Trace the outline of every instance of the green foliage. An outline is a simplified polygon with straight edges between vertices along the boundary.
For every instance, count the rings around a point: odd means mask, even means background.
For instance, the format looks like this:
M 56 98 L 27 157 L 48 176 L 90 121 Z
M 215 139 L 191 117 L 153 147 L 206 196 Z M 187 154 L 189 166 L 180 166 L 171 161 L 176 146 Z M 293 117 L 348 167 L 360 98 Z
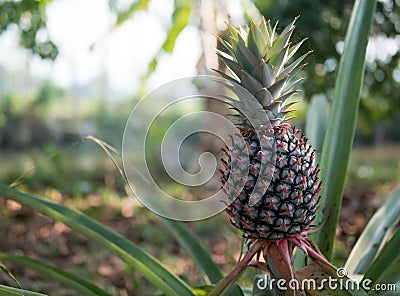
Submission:
M 215 284 L 223 278 L 223 274 L 219 269 L 217 265 L 213 262 L 209 254 L 202 244 L 178 221 L 170 220 L 165 218 L 159 217 L 163 222 L 174 234 L 177 239 L 198 267 L 198 268 L 202 270 L 203 274 L 207 275 L 207 280 L 206 282 L 210 283 Z M 236 284 L 228 290 L 228 294 L 233 296 L 238 295 L 242 295 L 241 288 Z
M 45 19 L 45 6 L 49 1 L 43 0 L 39 1 L 25 0 L 19 1 L 0 1 L 0 34 L 4 33 L 12 24 L 16 24 L 19 30 L 20 44 L 21 46 L 30 50 L 42 58 L 53 60 L 58 56 L 58 50 L 55 44 L 49 39 L 42 41 L 38 41 L 36 38 L 38 31 L 45 29 L 46 24 Z
M 394 283 L 399 287 L 400 277 L 399 269 L 400 267 L 400 251 L 399 247 L 400 241 L 400 230 L 397 230 L 393 236 L 383 249 L 363 277 L 372 281 L 372 285 L 381 284 Z
M 14 296 L 14 295 L 19 296 L 46 296 L 43 294 L 41 294 L 23 289 L 19 282 L 17 280 L 12 274 L 5 266 L 0 263 L 0 268 L 14 283 L 17 287 L 17 288 L 12 287 L 3 285 L 0 284 L 0 296 L 5 296 L 9 295 Z M 1 254 L 0 252 L 0 258 L 1 256 L 2 252 Z
M 122 11 L 118 11 L 117 14 L 117 20 L 115 26 L 118 26 L 122 24 L 127 20 L 131 18 L 139 11 L 144 10 L 148 8 L 149 0 L 140 0 L 133 3 L 126 9 Z
M 328 107 L 328 103 L 326 97 L 321 95 L 322 96 L 314 96 L 311 100 L 307 113 L 306 126 L 306 134 L 310 142 L 314 149 L 318 152 L 317 157 L 317 161 L 319 164 L 319 156 L 322 151 L 325 135 L 328 123 L 328 114 L 329 116 Z
M 25 256 L 21 255 L 9 254 L 0 252 L 0 259 L 16 263 L 20 266 L 23 266 L 37 271 L 48 280 L 56 281 L 60 282 L 66 286 L 72 288 L 78 292 L 82 295 L 93 296 L 111 296 L 109 294 L 100 288 L 79 276 L 75 275 L 55 266 L 37 260 L 31 259 Z
M 196 263 L 202 270 L 205 275 L 207 275 L 207 279 L 206 282 L 211 283 L 215 283 L 224 277 L 223 276 L 217 265 L 213 262 L 208 253 L 205 249 L 196 239 L 191 233 L 187 231 L 185 227 L 179 222 L 161 217 L 158 218 L 163 221 L 163 222 L 175 235 L 181 244 L 185 249 L 191 256 Z
M 366 48 L 371 24 L 376 2 L 375 0 L 367 1 L 356 1 L 354 7 L 351 22 L 345 40 L 344 52 L 340 63 L 338 77 L 336 81 L 335 90 L 332 107 L 330 112 L 329 121 L 321 158 L 321 179 L 324 184 L 322 188 L 321 201 L 321 209 L 317 214 L 317 222 L 322 224 L 321 229 L 315 234 L 315 239 L 321 250 L 328 259 L 331 259 L 344 186 L 347 169 L 355 132 L 359 101 L 364 72 Z
M 305 133 L 311 144 L 313 148 L 317 151 L 316 161 L 319 165 L 320 162 L 320 154 L 322 150 L 326 131 L 328 123 L 328 103 L 326 97 L 322 95 L 318 96 L 317 95 L 312 98 L 308 108 L 307 113 Z M 296 252 L 295 257 L 294 265 L 297 270 L 304 266 L 305 258 L 305 254 L 299 250 L 299 252 Z
M 21 285 L 11 272 L 7 269 L 8 268 L 0 263 L 0 268 L 2 272 L 3 272 L 14 282 L 17 287 L 22 289 L 22 286 Z
M 346 263 L 346 270 L 350 273 L 364 274 L 368 270 L 375 259 L 379 251 L 385 243 L 385 239 L 391 231 L 400 220 L 400 188 L 395 193 L 391 195 L 384 205 L 378 210 L 370 220 L 351 252 Z
M 45 116 L 53 105 L 60 104 L 65 93 L 64 90 L 47 81 L 42 83 L 38 89 L 37 93 L 27 94 L 16 91 L 4 94 L 0 102 L 0 128 L 2 128 L 0 135 L 0 144 L 3 149 L 8 150 L 24 149 L 36 147 L 45 146 L 51 137 L 51 128 L 48 123 L 49 115 Z
M 174 6 L 174 10 L 172 15 L 171 26 L 168 32 L 166 39 L 162 45 L 162 49 L 167 53 L 172 53 L 175 46 L 176 41 L 179 35 L 186 26 L 187 26 L 192 9 L 192 5 L 191 1 L 185 0 L 175 0 Z
M 175 45 L 176 41 L 180 34 L 183 30 L 188 24 L 191 13 L 193 8 L 193 4 L 191 0 L 174 0 L 174 9 L 171 20 L 171 25 L 167 31 L 167 35 L 163 42 L 161 47 L 158 52 L 151 61 L 148 68 L 147 72 L 142 78 L 142 83 L 143 85 L 150 76 L 156 69 L 158 65 L 158 61 L 164 52 L 165 53 L 169 54 L 173 52 Z
M 0 285 L 0 296 L 47 296 L 44 294 L 38 293 L 26 290 L 20 289 L 15 288 L 2 285 Z
M 36 210 L 54 219 L 63 223 L 78 232 L 79 232 L 121 258 L 127 264 L 134 269 L 138 271 L 152 283 L 167 295 L 194 295 L 191 289 L 181 280 L 166 269 L 154 258 L 142 249 L 120 235 L 87 216 L 79 212 L 62 205 L 54 203 L 31 194 L 21 192 L 0 184 L 0 191 L 2 196 L 12 199 Z
M 313 55 L 309 59 L 310 65 L 304 68 L 307 78 L 302 86 L 308 99 L 313 95 L 323 93 L 331 99 L 337 74 L 340 57 L 342 53 L 339 49 L 343 44 L 343 37 L 349 25 L 353 1 L 340 0 L 336 1 L 303 0 L 289 1 L 271 0 L 273 1 L 254 0 L 256 5 L 264 16 L 272 19 L 272 21 L 279 20 L 282 25 L 290 22 L 295 16 L 301 15 L 296 29 L 298 41 L 305 37 L 310 37 L 306 43 L 313 51 Z M 400 102 L 398 94 L 400 90 L 399 72 L 397 68 L 400 60 L 400 52 L 398 49 L 376 59 L 367 61 L 365 75 L 364 86 L 360 103 L 360 123 L 363 127 L 362 132 L 370 133 L 375 122 L 391 118 L 399 113 Z M 372 36 L 383 38 L 396 38 L 400 31 L 398 23 L 400 12 L 400 1 L 378 1 L 372 24 Z

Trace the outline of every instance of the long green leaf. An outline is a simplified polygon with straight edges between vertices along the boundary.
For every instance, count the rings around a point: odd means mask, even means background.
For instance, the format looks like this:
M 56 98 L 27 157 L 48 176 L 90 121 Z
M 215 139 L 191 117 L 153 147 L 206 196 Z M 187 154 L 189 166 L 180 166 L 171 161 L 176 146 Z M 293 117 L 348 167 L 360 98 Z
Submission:
M 67 207 L 36 196 L 34 195 L 22 192 L 4 185 L 0 185 L 0 195 L 6 198 L 14 200 L 61 222 L 107 249 L 114 254 L 122 259 L 128 265 L 142 274 L 150 282 L 161 290 L 167 295 L 195 295 L 190 287 L 180 279 L 171 273 L 149 254 L 122 236 L 113 231 L 87 216 L 77 211 Z
M 400 221 L 400 187 L 396 192 L 392 194 L 383 206 L 373 215 L 360 237 L 359 237 L 348 258 L 345 266 L 346 270 L 351 274 L 355 273 L 364 274 L 370 266 L 377 254 L 384 240 L 387 230 L 390 229 Z
M 317 152 L 316 160 L 319 164 L 320 153 L 322 152 L 323 144 L 328 123 L 328 115 L 329 117 L 328 108 L 328 104 L 326 96 L 322 95 L 313 96 L 309 105 L 307 113 L 306 126 L 306 134 L 312 146 Z
M 328 122 L 328 104 L 326 96 L 321 95 L 317 95 L 312 97 L 307 112 L 306 124 L 305 131 L 308 138 L 313 148 L 317 151 L 316 158 L 316 163 L 320 164 L 320 154 L 322 150 L 323 144 Z M 295 269 L 299 269 L 303 267 L 305 262 L 305 255 L 302 251 L 298 250 L 295 254 L 294 263 Z
M 22 294 L 7 290 L 0 288 L 0 296 L 21 296 Z
M 400 230 L 397 230 L 393 236 L 384 247 L 376 259 L 365 274 L 363 279 L 368 279 L 372 281 L 372 284 L 381 283 L 395 283 L 400 282 L 400 247 Z
M 217 283 L 223 276 L 217 265 L 213 262 L 209 254 L 205 249 L 198 241 L 180 222 L 168 219 L 158 216 L 158 217 L 168 228 L 175 236 L 175 237 L 180 243 L 192 259 L 197 266 L 206 274 L 208 279 L 207 283 Z
M 22 288 L 21 284 L 18 281 L 14 276 L 7 268 L 7 267 L 0 263 L 0 268 L 6 275 L 12 279 L 12 281 L 16 284 L 18 288 Z
M 82 295 L 93 296 L 110 296 L 110 294 L 106 292 L 97 286 L 91 283 L 79 276 L 77 276 L 55 266 L 36 260 L 27 257 L 22 255 L 18 255 L 0 252 L 0 259 L 2 259 L 10 261 L 24 267 L 29 268 L 38 272 L 46 278 L 57 281 L 63 284 L 67 287 L 74 289 Z
M 202 244 L 184 227 L 181 222 L 176 221 L 157 216 L 169 229 L 172 232 L 194 262 L 207 276 L 208 280 L 207 282 L 210 283 L 215 284 L 220 281 L 223 277 L 222 273 L 216 264 L 214 263 L 209 254 Z M 244 294 L 238 284 L 234 284 L 230 289 L 227 294 L 233 296 L 237 295 L 240 296 Z
M 43 294 L 26 290 L 16 288 L 5 286 L 0 284 L 0 295 L 3 296 L 7 295 L 14 296 L 14 295 L 21 296 L 45 296 L 47 295 Z
M 335 87 L 333 102 L 330 114 L 327 132 L 324 143 L 321 159 L 321 176 L 323 184 L 321 196 L 321 209 L 317 215 L 317 222 L 323 224 L 320 230 L 315 235 L 315 240 L 320 249 L 329 260 L 332 255 L 334 241 L 342 199 L 344 184 L 351 150 L 355 132 L 359 101 L 364 72 L 365 62 L 365 56 L 372 19 L 376 4 L 376 0 L 356 0 L 354 6 L 350 23 L 346 36 L 344 50 L 340 63 L 338 76 Z
M 399 295 L 400 287 L 400 251 L 399 247 L 400 243 L 400 230 L 398 230 L 389 242 L 385 246 L 382 251 L 366 273 L 363 279 L 366 283 L 368 279 L 370 289 L 368 295 L 380 295 L 395 296 Z

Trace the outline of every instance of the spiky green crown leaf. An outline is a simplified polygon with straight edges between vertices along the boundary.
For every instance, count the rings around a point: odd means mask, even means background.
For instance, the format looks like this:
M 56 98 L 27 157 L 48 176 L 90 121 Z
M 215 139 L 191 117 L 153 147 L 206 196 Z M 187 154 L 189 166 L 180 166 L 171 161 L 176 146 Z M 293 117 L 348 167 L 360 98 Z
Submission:
M 301 63 L 311 51 L 304 54 L 293 61 L 293 57 L 306 39 L 304 39 L 294 45 L 291 44 L 290 40 L 295 27 L 294 24 L 297 18 L 291 23 L 279 34 L 277 32 L 277 22 L 272 29 L 270 21 L 266 22 L 264 17 L 257 26 L 253 21 L 246 29 L 242 27 L 236 28 L 228 24 L 230 35 L 228 40 L 218 38 L 219 42 L 226 48 L 226 52 L 217 50 L 217 54 L 221 57 L 224 63 L 231 72 L 230 76 L 218 71 L 222 76 L 239 84 L 248 90 L 258 101 L 262 105 L 273 125 L 277 125 L 284 121 L 287 114 L 290 113 L 289 107 L 295 103 L 287 103 L 287 99 L 292 95 L 299 92 L 293 88 L 303 78 L 293 81 L 295 74 L 305 65 Z

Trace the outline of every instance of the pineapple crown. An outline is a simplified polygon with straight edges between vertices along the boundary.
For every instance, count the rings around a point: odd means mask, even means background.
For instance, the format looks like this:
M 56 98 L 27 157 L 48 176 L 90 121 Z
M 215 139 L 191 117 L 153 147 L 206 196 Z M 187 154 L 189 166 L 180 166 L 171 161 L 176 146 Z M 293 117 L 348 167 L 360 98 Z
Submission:
M 253 21 L 250 26 L 245 28 L 240 26 L 236 28 L 228 24 L 230 35 L 228 40 L 218 37 L 219 42 L 223 45 L 226 51 L 217 50 L 217 53 L 230 71 L 232 75 L 227 75 L 221 71 L 215 70 L 225 78 L 239 84 L 250 92 L 261 105 L 269 118 L 273 126 L 281 124 L 283 121 L 288 120 L 287 115 L 292 112 L 288 108 L 297 102 L 287 103 L 287 99 L 294 94 L 299 92 L 293 87 L 304 78 L 294 80 L 293 78 L 298 71 L 304 66 L 303 61 L 311 51 L 304 54 L 292 62 L 295 54 L 304 42 L 306 38 L 294 45 L 291 44 L 290 40 L 295 27 L 296 17 L 279 35 L 276 30 L 278 21 L 272 29 L 270 22 L 263 18 L 257 26 Z

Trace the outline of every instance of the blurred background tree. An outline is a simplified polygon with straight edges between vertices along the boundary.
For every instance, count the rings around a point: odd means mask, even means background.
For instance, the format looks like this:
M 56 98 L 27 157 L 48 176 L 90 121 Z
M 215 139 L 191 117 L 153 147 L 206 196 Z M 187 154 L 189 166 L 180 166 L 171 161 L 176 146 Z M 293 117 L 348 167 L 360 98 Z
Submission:
M 147 0 L 115 0 L 103 1 L 103 6 L 110 18 L 103 32 L 83 47 L 69 34 L 61 37 L 47 28 L 52 6 L 69 4 L 84 19 L 92 19 L 83 26 L 97 25 L 96 20 L 91 18 L 90 11 L 80 12 L 84 2 L 49 0 L 32 1 L 28 0 L 10 1 L 0 0 L 0 36 L 10 31 L 16 32 L 20 47 L 26 49 L 24 59 L 19 62 L 22 66 L 22 73 L 10 71 L 4 64 L 0 64 L 0 89 L 1 93 L 0 124 L 0 144 L 3 149 L 32 149 L 54 144 L 58 146 L 66 145 L 88 134 L 95 134 L 119 148 L 124 126 L 133 98 L 141 98 L 149 89 L 149 81 L 154 80 L 160 85 L 158 71 L 162 69 L 169 80 L 188 74 L 179 74 L 174 65 L 165 71 L 164 58 L 175 55 L 175 60 L 182 58 L 177 53 L 177 46 L 185 49 L 185 34 L 189 29 L 195 32 L 200 54 L 193 65 L 193 73 L 205 74 L 212 73 L 211 68 L 221 68 L 215 52 L 217 44 L 213 34 L 227 35 L 225 21 L 238 25 L 264 17 L 274 23 L 279 19 L 278 30 L 283 27 L 295 17 L 300 15 L 294 38 L 298 40 L 308 37 L 303 51 L 311 49 L 313 53 L 306 61 L 310 64 L 304 69 L 307 79 L 300 85 L 304 90 L 301 95 L 308 101 L 314 96 L 323 96 L 331 98 L 346 29 L 348 25 L 353 2 L 342 0 L 327 2 L 314 0 L 280 1 L 243 0 L 239 1 L 213 0 Z M 397 127 L 400 123 L 400 64 L 400 0 L 379 0 L 375 15 L 375 19 L 367 53 L 367 65 L 361 103 L 356 145 L 400 141 L 400 131 Z M 124 95 L 123 100 L 118 100 L 119 90 L 111 87 L 106 61 L 100 61 L 101 65 L 96 76 L 83 84 L 76 79 L 84 61 L 76 59 L 76 51 L 86 50 L 88 55 L 97 51 L 104 60 L 110 55 L 109 49 L 102 49 L 105 40 L 122 31 L 136 19 L 142 20 L 144 15 L 154 13 L 159 5 L 169 10 L 159 22 L 165 33 L 150 38 L 157 39 L 155 49 L 151 49 L 146 60 L 140 58 L 130 65 L 141 74 L 126 81 L 138 84 L 136 91 Z M 70 54 L 67 61 L 72 81 L 70 86 L 65 87 L 55 84 L 50 70 L 50 76 L 43 80 L 30 70 L 32 60 L 38 57 L 47 60 L 52 67 L 65 57 L 66 52 Z M 128 36 L 123 46 L 131 44 L 136 48 L 147 49 L 149 45 L 140 41 L 137 34 Z M 207 102 L 207 109 L 223 114 L 228 112 L 221 103 Z M 298 125 L 303 125 L 305 118 L 305 103 L 296 115 Z M 78 30 L 90 30 L 77 23 L 75 18 L 69 18 L 67 25 Z M 153 32 L 144 26 L 139 29 L 151 36 Z M 70 47 L 66 50 L 65 45 L 59 42 L 64 38 Z M 218 151 L 213 147 L 207 146 L 203 149 Z M 175 72 L 174 76 L 168 76 L 170 72 Z M 180 48 L 179 54 L 186 52 Z M 90 9 L 96 9 L 93 3 Z
M 309 66 L 304 68 L 307 79 L 302 83 L 303 95 L 307 101 L 315 95 L 321 95 L 331 98 L 339 60 L 344 45 L 343 41 L 350 18 L 350 12 L 354 2 L 342 0 L 327 2 L 315 0 L 282 1 L 274 0 L 267 1 L 255 0 L 231 1 L 219 0 L 215 1 L 207 0 L 200 1 L 190 0 L 171 0 L 172 11 L 169 20 L 163 20 L 165 27 L 165 34 L 158 49 L 150 60 L 139 84 L 138 98 L 147 92 L 146 83 L 156 70 L 162 58 L 173 53 L 178 39 L 187 27 L 196 27 L 199 33 L 201 52 L 197 65 L 198 74 L 209 73 L 211 68 L 218 68 L 218 61 L 214 53 L 217 43 L 212 34 L 223 35 L 226 28 L 223 21 L 228 20 L 234 24 L 241 23 L 264 16 L 274 22 L 280 20 L 278 27 L 282 27 L 295 17 L 300 15 L 295 38 L 300 39 L 305 37 L 309 38 L 305 46 L 314 51 L 308 60 Z M 356 143 L 379 143 L 385 140 L 400 140 L 400 131 L 396 128 L 400 121 L 400 68 L 399 64 L 400 54 L 400 0 L 379 0 L 377 7 L 367 55 L 367 64 L 360 108 L 359 127 Z M 33 1 L 28 0 L 12 1 L 2 0 L 0 4 L 0 35 L 12 28 L 17 28 L 20 46 L 27 49 L 35 56 L 50 60 L 56 60 L 59 53 L 59 49 L 46 28 L 46 7 L 58 1 L 45 0 Z M 108 9 L 114 18 L 108 34 L 115 32 L 142 12 L 146 12 L 158 3 L 153 0 L 140 0 L 134 1 L 108 0 Z M 102 88 L 101 92 L 107 92 L 107 72 L 98 77 L 98 82 Z M 210 104 L 209 108 L 224 114 L 224 109 Z M 76 84 L 71 91 L 76 94 L 82 93 Z M 4 99 L 11 100 L 10 94 Z M 98 45 L 94 42 L 91 49 Z M 43 88 L 50 87 L 48 82 Z M 305 120 L 299 113 L 300 120 Z M 241 14 L 236 12 L 241 9 Z
M 52 0 L 43 0 L 37 1 L 30 0 L 12 1 L 2 0 L 0 3 L 0 34 L 4 33 L 9 27 L 13 25 L 18 27 L 20 37 L 19 42 L 20 46 L 30 50 L 35 54 L 39 55 L 41 58 L 54 60 L 58 56 L 58 51 L 56 46 L 50 39 L 46 30 L 46 20 L 45 11 L 46 5 Z
M 305 97 L 309 99 L 316 94 L 325 94 L 330 99 L 341 52 L 343 48 L 343 41 L 353 3 L 345 0 L 326 2 L 315 0 L 282 1 L 274 0 L 266 1 L 254 0 L 254 4 L 262 15 L 274 22 L 279 19 L 282 25 L 289 23 L 295 16 L 300 15 L 301 19 L 297 24 L 297 38 L 302 39 L 305 35 L 309 38 L 307 46 L 314 51 L 308 62 L 312 65 L 305 68 L 308 79 L 303 83 Z M 375 131 L 375 141 L 379 139 L 385 129 L 389 129 L 391 136 L 396 139 L 400 138 L 400 132 L 386 125 L 388 120 L 400 121 L 399 111 L 400 103 L 400 70 L 399 66 L 400 52 L 400 0 L 380 0 L 378 4 L 368 53 L 367 67 L 360 109 L 360 131 L 369 136 Z M 228 3 L 222 0 L 216 1 L 173 0 L 173 10 L 165 38 L 160 48 L 151 61 L 143 78 L 142 85 L 156 69 L 161 55 L 172 53 L 177 39 L 186 26 L 195 24 L 205 33 L 202 37 L 203 53 L 198 64 L 200 74 L 206 70 L 216 66 L 216 59 L 213 51 L 216 46 L 215 40 L 211 40 L 207 34 L 221 34 L 220 30 L 223 26 L 222 20 L 232 18 L 227 9 Z M 18 27 L 20 45 L 40 57 L 53 60 L 57 57 L 58 51 L 56 44 L 51 40 L 46 29 L 46 7 L 52 0 L 43 0 L 37 1 L 23 0 L 21 1 L 0 1 L 0 35 L 13 25 Z M 147 10 L 153 1 L 147 0 L 133 1 L 122 9 L 118 0 L 109 0 L 110 11 L 115 14 L 115 22 L 112 29 L 116 29 L 135 16 L 139 11 Z M 241 1 L 248 20 L 255 17 L 253 3 L 249 1 Z
M 296 34 L 299 40 L 305 37 L 309 38 L 306 46 L 313 50 L 313 55 L 307 61 L 312 65 L 304 68 L 307 78 L 302 86 L 306 100 L 317 94 L 323 94 L 331 98 L 341 52 L 343 51 L 343 41 L 350 18 L 353 2 L 342 0 L 327 2 L 315 0 L 300 0 L 296 1 L 282 0 L 273 0 L 267 1 L 256 0 L 252 1 L 241 1 L 247 21 L 259 17 L 259 13 L 274 23 L 279 19 L 282 27 L 298 15 L 302 18 L 297 24 Z M 400 123 L 400 70 L 399 66 L 400 52 L 400 0 L 380 0 L 377 5 L 367 59 L 367 64 L 360 108 L 359 129 L 361 133 L 357 140 L 377 143 L 382 142 L 386 131 L 386 138 L 393 140 L 400 140 L 400 132 L 389 123 Z M 178 0 L 174 3 L 174 11 L 172 16 L 170 29 L 161 48 L 150 64 L 144 79 L 148 78 L 156 69 L 159 56 L 163 53 L 172 53 L 177 38 L 189 21 L 192 13 L 192 18 L 203 32 L 221 35 L 221 20 L 228 18 L 232 22 L 231 16 L 227 10 L 228 2 L 224 1 L 204 1 Z M 205 66 L 216 65 L 214 49 L 217 45 L 206 36 L 202 40 L 203 52 L 198 65 L 199 73 L 204 73 Z M 136 1 L 126 11 L 115 11 L 118 15 L 116 25 L 120 25 L 140 9 L 146 9 L 150 1 Z M 112 7 L 118 0 L 110 1 Z
M 385 135 L 399 140 L 399 133 L 387 125 L 389 121 L 399 123 L 400 119 L 399 113 L 400 101 L 400 71 L 399 67 L 400 49 L 400 1 L 388 0 L 378 1 L 367 56 L 367 64 L 360 108 L 360 128 L 363 133 L 369 135 L 375 131 L 374 139 L 378 142 L 382 140 L 382 135 L 385 129 L 391 132 Z M 332 92 L 340 56 L 343 49 L 343 41 L 350 18 L 350 14 L 353 2 L 342 0 L 325 2 L 316 0 L 280 1 L 275 0 L 267 1 L 256 0 L 255 4 L 263 15 L 275 21 L 279 19 L 282 24 L 288 23 L 293 17 L 299 14 L 301 19 L 297 24 L 297 33 L 309 37 L 308 46 L 314 51 L 310 62 L 311 66 L 305 67 L 308 79 L 302 84 L 307 98 L 315 94 L 326 94 L 330 99 Z

